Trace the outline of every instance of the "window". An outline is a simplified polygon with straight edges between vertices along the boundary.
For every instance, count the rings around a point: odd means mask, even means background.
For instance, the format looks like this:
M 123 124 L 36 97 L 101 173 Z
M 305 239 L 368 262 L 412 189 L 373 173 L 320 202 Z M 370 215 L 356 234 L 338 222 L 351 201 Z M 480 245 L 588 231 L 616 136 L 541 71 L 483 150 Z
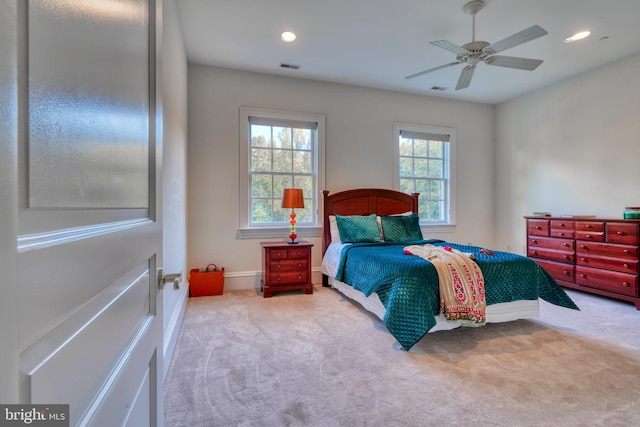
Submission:
M 396 189 L 403 192 L 410 193 L 416 192 L 420 193 L 419 202 L 419 212 L 422 225 L 451 225 L 455 224 L 454 197 L 454 163 L 455 129 L 397 123 L 393 126 L 396 139 L 396 149 L 395 164 L 397 169 L 396 178 Z
M 305 208 L 296 210 L 298 231 L 299 236 L 321 235 L 319 228 L 320 224 L 318 211 L 320 190 L 324 187 L 323 173 L 324 167 L 324 115 L 307 114 L 248 108 L 241 108 L 241 132 L 240 151 L 241 155 L 240 180 L 240 225 L 241 237 L 280 237 L 288 227 L 290 210 L 280 208 L 284 188 L 299 188 L 303 189 Z

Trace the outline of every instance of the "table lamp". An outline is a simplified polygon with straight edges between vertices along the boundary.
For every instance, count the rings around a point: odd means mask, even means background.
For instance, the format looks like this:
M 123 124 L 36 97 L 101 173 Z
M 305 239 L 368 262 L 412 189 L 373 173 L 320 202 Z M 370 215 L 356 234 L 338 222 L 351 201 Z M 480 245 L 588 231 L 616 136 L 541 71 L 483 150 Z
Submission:
M 283 194 L 282 203 L 281 207 L 284 208 L 291 209 L 290 219 L 289 224 L 290 222 L 289 232 L 290 230 L 289 238 L 291 240 L 287 242 L 290 244 L 297 244 L 296 223 L 296 217 L 295 208 L 304 208 L 304 201 L 302 189 L 294 188 L 285 188 Z

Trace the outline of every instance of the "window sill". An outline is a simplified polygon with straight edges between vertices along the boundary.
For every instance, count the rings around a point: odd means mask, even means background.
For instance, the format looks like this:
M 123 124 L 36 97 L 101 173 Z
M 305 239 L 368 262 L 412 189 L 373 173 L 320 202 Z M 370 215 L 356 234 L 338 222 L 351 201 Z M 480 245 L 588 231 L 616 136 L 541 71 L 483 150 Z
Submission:
M 456 228 L 456 224 L 431 224 L 433 225 L 425 224 L 420 224 L 420 226 L 423 231 L 427 231 L 430 233 L 449 233 L 454 232 Z
M 255 239 L 288 238 L 289 232 L 289 227 L 278 227 L 276 228 L 239 228 L 237 231 L 237 240 Z M 297 231 L 298 238 L 321 237 L 322 235 L 322 227 L 299 227 Z

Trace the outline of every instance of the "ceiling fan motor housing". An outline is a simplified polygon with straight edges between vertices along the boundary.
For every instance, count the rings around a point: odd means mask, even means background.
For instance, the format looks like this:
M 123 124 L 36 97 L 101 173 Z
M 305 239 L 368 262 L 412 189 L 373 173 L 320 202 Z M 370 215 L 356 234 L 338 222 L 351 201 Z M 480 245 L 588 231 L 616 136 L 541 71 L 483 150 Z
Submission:
M 463 6 L 463 11 L 468 14 L 473 15 L 474 15 L 481 10 L 484 6 L 484 1 L 482 0 L 472 0 Z

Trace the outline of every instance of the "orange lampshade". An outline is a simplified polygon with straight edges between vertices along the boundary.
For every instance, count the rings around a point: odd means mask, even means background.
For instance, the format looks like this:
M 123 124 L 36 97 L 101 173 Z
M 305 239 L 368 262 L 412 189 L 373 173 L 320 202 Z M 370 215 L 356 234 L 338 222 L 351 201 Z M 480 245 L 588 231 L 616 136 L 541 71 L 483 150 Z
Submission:
M 304 201 L 302 189 L 294 188 L 285 188 L 283 194 L 282 203 L 281 208 L 288 208 L 292 209 L 297 208 L 304 208 Z

